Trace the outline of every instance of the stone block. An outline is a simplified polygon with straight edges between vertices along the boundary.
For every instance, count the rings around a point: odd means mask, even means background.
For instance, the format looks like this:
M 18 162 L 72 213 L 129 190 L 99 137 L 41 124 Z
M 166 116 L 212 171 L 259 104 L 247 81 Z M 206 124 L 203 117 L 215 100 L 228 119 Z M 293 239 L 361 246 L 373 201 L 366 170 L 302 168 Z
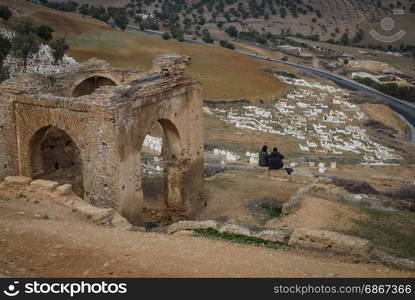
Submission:
M 275 242 L 286 243 L 290 235 L 287 231 L 279 230 L 265 230 L 255 234 L 255 237 L 263 239 L 268 241 Z
M 178 231 L 188 230 L 201 229 L 205 229 L 212 228 L 218 230 L 219 226 L 217 222 L 212 220 L 208 220 L 206 221 L 180 221 L 169 226 L 168 231 L 170 233 L 174 233 Z
M 229 224 L 225 224 L 218 230 L 221 232 L 225 232 L 235 234 L 250 236 L 253 236 L 250 230 L 247 228 L 246 227 L 234 224 L 231 224 L 227 223 Z
M 57 182 L 47 180 L 37 179 L 39 180 L 35 180 L 30 183 L 30 189 L 33 190 L 38 190 L 42 191 L 51 192 L 55 191 L 56 189 L 59 185 Z
M 112 226 L 116 227 L 118 229 L 125 230 L 129 230 L 133 227 L 132 226 L 127 220 L 117 213 L 114 213 L 114 214 L 111 221 Z
M 322 250 L 329 250 L 341 253 L 368 256 L 373 248 L 370 242 L 367 240 L 331 231 L 311 229 L 302 228 L 294 231 L 289 241 L 289 245 Z
M 73 193 L 72 186 L 71 184 L 63 184 L 65 185 L 58 186 L 56 189 L 58 195 L 60 196 L 64 196 L 71 195 Z
M 28 177 L 18 176 L 7 176 L 6 178 L 5 176 L 4 182 L 3 182 L 5 186 L 20 186 L 24 187 L 29 185 L 32 181 L 32 179 Z

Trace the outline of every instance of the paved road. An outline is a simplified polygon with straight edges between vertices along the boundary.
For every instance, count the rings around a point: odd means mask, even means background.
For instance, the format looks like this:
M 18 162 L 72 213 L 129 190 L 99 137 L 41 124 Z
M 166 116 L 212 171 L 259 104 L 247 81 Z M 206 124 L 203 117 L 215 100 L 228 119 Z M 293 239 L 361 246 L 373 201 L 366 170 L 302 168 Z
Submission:
M 411 136 L 411 141 L 415 143 L 415 105 L 401 100 L 385 94 L 367 86 L 350 79 L 324 71 L 305 65 L 301 65 L 290 62 L 277 59 L 272 59 L 262 56 L 242 51 L 238 51 L 241 53 L 252 58 L 262 60 L 271 61 L 307 71 L 313 74 L 330 80 L 337 84 L 340 87 L 354 91 L 360 91 L 379 96 L 384 99 L 385 103 L 402 117 L 405 122 L 406 120 Z M 157 31 L 149 30 L 144 30 L 145 34 L 157 35 L 159 36 L 163 34 Z M 140 28 L 134 26 L 128 25 L 127 29 L 135 31 L 143 32 Z M 190 39 L 185 39 L 186 42 L 198 44 L 207 44 L 202 41 L 197 41 Z
M 253 54 L 246 52 L 240 52 L 253 58 L 275 62 L 287 65 L 307 71 L 313 74 L 330 80 L 337 84 L 340 87 L 355 91 L 360 91 L 379 96 L 384 99 L 385 103 L 392 109 L 404 118 L 405 122 L 406 121 L 411 132 L 411 138 L 412 142 L 415 142 L 415 105 L 401 100 L 385 94 L 367 86 L 350 79 L 337 75 L 330 73 L 311 67 L 305 65 L 301 65 L 277 59 L 270 59 L 259 55 Z

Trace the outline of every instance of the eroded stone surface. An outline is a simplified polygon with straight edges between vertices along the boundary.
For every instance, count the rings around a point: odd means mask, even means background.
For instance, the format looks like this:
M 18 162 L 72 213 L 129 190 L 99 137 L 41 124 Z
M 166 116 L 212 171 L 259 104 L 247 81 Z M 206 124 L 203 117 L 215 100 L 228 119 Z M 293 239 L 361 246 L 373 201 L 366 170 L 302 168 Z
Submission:
M 342 253 L 349 254 L 361 255 L 365 256 L 369 255 L 373 247 L 371 243 L 367 240 L 362 239 L 334 232 L 323 230 L 301 228 L 294 231 L 290 238 L 289 245 L 324 250 L 330 250 Z
M 219 228 L 219 224 L 215 221 L 211 220 L 206 220 L 208 221 L 180 221 L 169 226 L 168 231 L 168 233 L 173 233 L 186 230 L 202 229 L 206 229 L 210 228 L 218 230 L 217 229 Z
M 177 55 L 164 55 L 155 59 L 153 67 L 148 73 L 113 68 L 104 61 L 93 59 L 70 68 L 68 72 L 46 76 L 26 74 L 0 83 L 0 112 L 0 179 L 9 176 L 23 176 L 35 179 L 55 181 L 61 184 L 71 184 L 74 193 L 94 206 L 114 209 L 134 224 L 142 225 L 143 195 L 141 185 L 140 153 L 145 137 L 154 124 L 159 123 L 163 130 L 163 143 L 162 148 L 165 195 L 163 213 L 173 221 L 192 218 L 203 206 L 202 194 L 203 188 L 203 118 L 201 85 L 186 74 L 186 67 L 190 61 L 189 57 Z M 27 180 L 9 178 L 2 186 L 27 185 Z M 62 187 L 57 191 L 61 195 L 70 194 L 69 187 Z M 53 190 L 52 186 L 35 185 L 36 188 Z

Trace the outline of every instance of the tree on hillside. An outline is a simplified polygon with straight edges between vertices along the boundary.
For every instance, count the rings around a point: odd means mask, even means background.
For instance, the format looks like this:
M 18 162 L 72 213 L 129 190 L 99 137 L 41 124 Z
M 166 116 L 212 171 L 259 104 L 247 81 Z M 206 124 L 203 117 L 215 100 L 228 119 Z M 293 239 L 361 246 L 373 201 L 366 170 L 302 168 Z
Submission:
M 7 22 L 10 18 L 12 14 L 12 13 L 8 7 L 9 6 L 4 5 L 0 5 L 0 18 L 2 18 L 4 23 L 8 23 Z
M 162 37 L 164 40 L 168 40 L 171 39 L 171 35 L 167 32 L 163 33 Z
M 235 45 L 233 43 L 223 40 L 222 39 L 219 43 L 221 47 L 222 47 L 234 50 L 235 49 Z
M 125 30 L 129 22 L 127 17 L 124 15 L 118 14 L 113 17 L 113 18 L 116 25 L 118 27 L 122 30 Z
M 35 28 L 33 24 L 31 22 L 23 21 L 25 22 L 20 22 L 13 26 L 17 34 L 24 35 L 29 35 L 35 32 Z
M 342 44 L 346 46 L 350 44 L 349 37 L 348 33 L 346 31 L 341 38 L 340 40 Z
M 281 18 L 285 18 L 287 14 L 286 9 L 283 7 L 281 7 L 280 10 L 280 14 Z
M 3 64 L 4 60 L 10 52 L 11 48 L 11 44 L 10 40 L 2 35 L 0 35 L 0 82 L 8 78 L 9 78 L 9 74 L 8 70 Z
M 9 53 L 10 53 L 12 45 L 11 44 L 10 40 L 2 35 L 0 35 L 0 62 L 2 63 Z
M 64 37 L 60 37 L 50 44 L 50 46 L 52 50 L 52 54 L 54 59 L 56 63 L 60 62 L 63 58 L 65 54 L 70 48 L 66 41 Z
M 52 39 L 54 30 L 49 26 L 45 25 L 41 25 L 35 28 L 36 35 L 39 37 L 46 43 Z
M 40 47 L 40 43 L 38 39 L 32 34 L 18 34 L 13 38 L 12 43 L 12 47 L 11 52 L 14 57 L 22 59 L 24 67 L 25 71 L 26 70 L 27 64 L 27 59 L 34 54 L 38 52 Z
M 229 36 L 235 38 L 238 36 L 238 31 L 235 26 L 230 26 L 226 28 L 225 30 L 226 34 L 227 32 Z

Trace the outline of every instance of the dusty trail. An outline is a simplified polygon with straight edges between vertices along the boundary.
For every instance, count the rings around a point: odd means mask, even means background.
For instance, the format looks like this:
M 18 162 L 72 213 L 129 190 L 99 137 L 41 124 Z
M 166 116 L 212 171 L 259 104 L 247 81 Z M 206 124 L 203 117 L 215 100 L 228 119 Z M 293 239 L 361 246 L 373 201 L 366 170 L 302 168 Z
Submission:
M 366 277 L 413 276 L 413 274 L 390 269 L 380 265 L 364 263 L 355 263 L 348 259 L 296 250 L 270 249 L 182 235 L 167 235 L 155 233 L 130 232 L 96 226 L 81 219 L 68 209 L 46 201 L 37 204 L 22 199 L 10 201 L 0 200 L 0 251 L 1 255 L 0 270 L 4 270 L 8 276 L 69 277 L 73 276 L 110 277 L 250 277 L 324 277 L 331 276 Z M 47 211 L 50 220 L 37 219 L 34 214 Z

